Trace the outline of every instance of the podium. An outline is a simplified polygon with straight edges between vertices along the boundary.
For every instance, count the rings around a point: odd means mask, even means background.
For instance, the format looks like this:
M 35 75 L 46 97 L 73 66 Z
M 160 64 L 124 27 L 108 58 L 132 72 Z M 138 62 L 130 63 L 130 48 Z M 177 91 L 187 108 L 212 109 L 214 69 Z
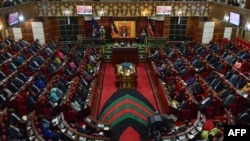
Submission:
M 119 89 L 129 88 L 132 89 L 136 89 L 137 85 L 137 77 L 136 66 L 133 64 L 132 63 L 129 67 L 125 67 L 121 64 L 117 64 L 116 67 L 116 87 Z

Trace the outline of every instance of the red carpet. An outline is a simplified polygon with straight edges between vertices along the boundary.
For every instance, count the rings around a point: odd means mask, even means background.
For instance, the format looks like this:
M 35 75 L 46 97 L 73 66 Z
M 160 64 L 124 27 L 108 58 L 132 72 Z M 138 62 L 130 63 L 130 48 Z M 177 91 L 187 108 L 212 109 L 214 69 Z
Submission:
M 120 141 L 140 141 L 140 135 L 139 134 L 135 134 L 136 132 L 133 128 L 129 127 L 130 128 L 127 128 L 121 136 L 120 139 Z
M 117 90 L 115 86 L 115 73 L 114 68 L 111 63 L 106 63 L 106 67 L 104 75 L 103 87 L 102 89 L 101 100 L 99 106 L 99 113 L 105 103 L 116 90 Z M 138 91 L 144 95 L 144 97 L 148 99 L 154 107 L 156 109 L 158 109 L 156 105 L 155 100 L 148 77 L 144 64 L 145 63 L 139 63 L 137 67 L 138 76 L 137 80 L 138 82 L 137 91 Z
M 105 103 L 116 90 L 117 90 L 115 84 L 115 73 L 114 68 L 111 63 L 106 63 L 106 67 L 104 75 L 104 78 L 102 90 L 101 99 L 99 105 L 99 110 L 98 114 L 99 113 Z
M 109 99 L 112 95 L 112 94 L 116 92 L 117 90 L 115 86 L 115 73 L 114 68 L 111 63 L 107 63 L 104 75 L 104 78 L 102 91 L 101 98 L 100 102 L 99 109 L 98 113 L 100 114 L 100 112 L 105 104 Z M 155 100 L 148 77 L 145 67 L 144 63 L 139 63 L 137 67 L 138 76 L 137 81 L 138 82 L 137 91 L 141 93 L 151 104 L 154 108 L 154 109 L 158 109 L 156 105 Z M 140 135 L 137 131 L 130 127 L 129 127 L 125 129 L 119 139 L 119 141 L 127 141 L 131 140 L 136 141 L 140 141 Z M 133 113 L 140 114 L 135 112 L 137 111 L 132 110 L 131 111 L 127 111 L 127 113 Z M 112 122 L 112 118 L 116 118 L 112 116 L 111 120 Z
M 151 103 L 154 107 L 154 109 L 158 109 L 155 102 L 156 101 L 154 96 L 153 93 L 150 83 L 145 67 L 144 63 L 139 63 L 137 67 L 138 76 L 137 80 L 138 82 L 137 91 L 138 91 L 144 95 L 144 97 L 146 97 Z

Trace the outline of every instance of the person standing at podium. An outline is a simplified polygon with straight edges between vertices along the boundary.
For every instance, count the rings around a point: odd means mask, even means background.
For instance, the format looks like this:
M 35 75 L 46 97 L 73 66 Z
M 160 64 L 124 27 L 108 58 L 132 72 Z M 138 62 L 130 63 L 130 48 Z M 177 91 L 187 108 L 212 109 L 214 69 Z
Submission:
M 140 42 L 142 44 L 146 43 L 145 42 L 145 40 L 147 36 L 147 34 L 144 29 L 143 29 L 141 33 Z
M 103 26 L 101 26 L 100 31 L 100 35 L 101 43 L 105 43 L 106 36 L 106 32 Z

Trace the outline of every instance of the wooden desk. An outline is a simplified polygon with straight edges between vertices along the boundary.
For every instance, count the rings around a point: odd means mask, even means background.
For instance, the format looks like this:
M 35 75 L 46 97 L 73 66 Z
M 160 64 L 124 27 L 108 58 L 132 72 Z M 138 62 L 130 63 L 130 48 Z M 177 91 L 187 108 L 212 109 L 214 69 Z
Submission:
M 123 62 L 130 62 L 136 65 L 138 64 L 138 48 L 134 47 L 120 47 L 116 48 L 113 48 L 112 51 L 112 63 L 114 67 L 117 64 L 119 64 Z
M 161 138 L 165 141 L 169 141 L 176 140 L 185 141 L 196 140 L 196 138 L 202 131 L 203 127 L 206 122 L 206 118 L 205 115 L 204 115 L 198 111 L 197 116 L 197 117 L 193 123 L 193 125 L 187 128 L 186 131 L 178 133 L 174 133 L 170 135 L 161 136 L 163 137 Z
M 116 64 L 116 87 L 119 88 L 130 88 L 135 89 L 137 86 L 137 74 L 136 67 L 133 63 L 132 68 L 131 70 L 124 69 L 119 63 L 117 66 Z M 128 73 L 127 75 L 127 71 L 130 71 L 129 75 Z
M 60 115 L 61 121 L 57 126 L 58 128 L 64 136 L 66 140 L 70 140 L 71 141 L 75 140 L 80 141 L 86 141 L 87 139 L 98 140 L 106 141 L 110 141 L 110 138 L 109 137 L 104 135 L 100 135 L 88 134 L 79 132 L 74 128 L 71 127 L 69 123 L 65 120 L 64 119 L 64 115 L 62 112 Z
M 118 42 L 119 43 L 123 41 L 123 42 L 127 43 L 128 42 L 133 43 L 131 42 L 136 42 L 136 37 L 114 37 L 113 40 L 114 42 Z

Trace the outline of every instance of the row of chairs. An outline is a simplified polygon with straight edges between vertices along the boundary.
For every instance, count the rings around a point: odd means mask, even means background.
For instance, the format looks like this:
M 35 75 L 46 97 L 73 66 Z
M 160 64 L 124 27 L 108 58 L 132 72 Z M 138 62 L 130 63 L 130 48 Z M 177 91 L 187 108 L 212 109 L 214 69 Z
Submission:
M 18 110 L 17 110 L 21 116 L 25 114 L 27 114 L 27 108 L 26 103 L 24 99 L 25 97 L 26 99 L 26 95 L 27 97 L 29 93 L 26 92 L 29 91 L 28 86 L 30 86 L 31 86 L 31 89 L 33 85 L 34 87 L 34 82 L 33 78 L 35 78 L 38 73 L 34 73 L 35 74 L 31 74 L 29 78 L 29 82 L 33 84 L 31 85 L 27 85 L 27 87 L 23 88 L 25 89 L 23 90 L 18 91 L 16 96 L 13 100 L 9 102 L 9 105 L 14 107 L 14 108 L 18 107 L 20 109 Z M 49 61 L 51 61 L 49 57 L 48 56 L 46 62 L 45 60 L 45 65 L 41 67 L 38 71 L 39 71 L 39 73 L 44 73 L 44 72 L 45 69 L 42 67 L 45 67 L 48 63 L 49 65 Z M 52 76 L 54 75 L 52 74 L 49 74 L 49 73 L 50 72 L 45 72 Z M 57 51 L 61 48 L 56 48 L 58 49 Z M 14 106 L 15 104 L 19 106 Z M 50 55 L 53 56 L 53 54 Z M 37 90 L 36 93 L 38 92 Z M 61 47 L 63 47 L 62 45 Z M 60 72 L 59 70 L 58 72 Z M 46 76 L 48 76 L 47 74 Z M 50 79 L 49 77 L 48 79 Z M 8 82 L 7 80 L 6 82 Z
M 213 70 L 213 67 L 210 67 L 210 70 Z M 204 83 L 203 87 L 206 86 L 206 83 Z M 164 56 L 164 51 L 162 51 L 162 52 Z M 237 99 L 236 101 L 235 105 L 237 103 Z M 193 75 L 192 72 L 191 75 Z M 205 90 L 207 89 L 205 88 L 204 88 Z M 187 58 L 189 57 L 185 57 Z M 194 70 L 193 72 L 195 72 Z M 161 51 L 160 50 L 160 52 L 161 52 Z M 193 50 L 193 52 L 194 52 L 194 51 Z M 164 57 L 163 56 L 163 58 L 164 58 Z M 191 58 L 191 57 L 190 56 L 190 58 Z M 189 59 L 187 59 L 187 60 L 188 60 Z M 174 69 L 174 71 L 175 71 L 175 70 Z M 208 72 L 209 74 L 209 71 Z M 190 74 L 190 73 L 189 72 L 189 74 Z M 189 75 L 189 77 L 190 77 L 190 76 Z M 226 82 L 226 81 L 225 80 L 225 82 Z M 230 86 L 230 85 L 229 84 L 229 86 Z M 235 111 L 235 110 L 234 109 L 234 111 Z

